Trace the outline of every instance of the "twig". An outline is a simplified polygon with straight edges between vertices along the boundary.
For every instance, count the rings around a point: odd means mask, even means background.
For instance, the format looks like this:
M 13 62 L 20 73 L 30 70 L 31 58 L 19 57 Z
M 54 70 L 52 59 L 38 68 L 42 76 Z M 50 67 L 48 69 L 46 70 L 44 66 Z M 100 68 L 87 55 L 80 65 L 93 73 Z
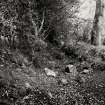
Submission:
M 42 30 L 44 25 L 45 18 L 44 14 L 45 16 L 45 11 L 43 11 L 43 16 L 42 20 L 41 25 L 38 31 L 38 34 L 41 33 Z
M 38 36 L 38 31 L 36 23 L 33 21 L 33 18 L 32 20 L 32 24 L 33 24 L 35 31 L 35 35 Z
M 30 15 L 29 13 L 30 19 L 31 21 L 35 30 L 35 36 L 38 36 L 38 29 L 36 24 L 33 19 L 32 15 L 32 11 L 30 11 Z

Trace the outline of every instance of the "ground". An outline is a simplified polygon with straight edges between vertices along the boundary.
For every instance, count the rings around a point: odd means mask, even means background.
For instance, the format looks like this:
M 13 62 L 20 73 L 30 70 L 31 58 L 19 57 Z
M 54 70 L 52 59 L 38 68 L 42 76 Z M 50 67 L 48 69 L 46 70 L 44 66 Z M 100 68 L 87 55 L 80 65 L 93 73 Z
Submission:
M 95 66 L 93 64 L 92 66 L 92 61 L 90 62 L 83 59 L 84 60 L 82 60 L 75 55 L 72 54 L 72 52 L 69 56 L 68 53 L 61 49 L 49 44 L 49 46 L 43 49 L 41 49 L 37 51 L 35 51 L 35 55 L 34 57 L 33 64 L 26 65 L 24 64 L 20 66 L 15 63 L 10 61 L 5 64 L 1 62 L 0 67 L 0 105 L 104 105 L 105 103 L 105 93 L 104 95 L 105 89 L 104 90 L 105 85 L 105 78 L 104 73 L 105 75 L 104 67 L 104 65 L 102 69 L 103 70 L 97 70 L 97 66 Z M 75 75 L 65 71 L 65 69 L 67 65 L 73 65 L 75 68 L 76 66 L 77 74 Z M 48 76 L 45 71 L 45 68 L 48 68 L 57 73 L 56 77 L 52 76 Z M 88 73 L 84 72 L 86 68 L 89 72 Z M 102 64 L 98 65 L 100 69 Z M 96 65 L 97 65 L 97 61 L 96 64 Z

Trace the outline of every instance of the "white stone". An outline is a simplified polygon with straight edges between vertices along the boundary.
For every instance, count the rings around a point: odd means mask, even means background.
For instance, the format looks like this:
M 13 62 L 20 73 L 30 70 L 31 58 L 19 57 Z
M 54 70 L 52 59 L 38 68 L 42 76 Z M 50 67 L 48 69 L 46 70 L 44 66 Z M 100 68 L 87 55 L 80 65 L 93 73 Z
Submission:
M 81 72 L 88 74 L 90 71 L 91 70 L 85 69 Z
M 46 75 L 56 77 L 57 75 L 57 73 L 50 69 L 49 68 L 45 68 L 44 71 L 45 69 Z
M 53 96 L 51 92 L 50 92 L 48 92 L 48 94 L 50 97 L 51 99 Z
M 32 88 L 32 87 L 27 81 L 25 84 L 26 88 Z
M 62 77 L 61 81 L 63 84 L 67 84 L 68 83 L 67 79 L 63 78 Z

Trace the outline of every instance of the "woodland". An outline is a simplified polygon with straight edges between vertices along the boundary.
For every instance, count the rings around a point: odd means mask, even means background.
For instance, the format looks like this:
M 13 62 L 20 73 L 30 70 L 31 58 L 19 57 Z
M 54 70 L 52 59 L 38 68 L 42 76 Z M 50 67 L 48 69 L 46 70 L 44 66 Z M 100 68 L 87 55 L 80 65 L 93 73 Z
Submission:
M 105 105 L 105 0 L 0 0 L 0 105 Z

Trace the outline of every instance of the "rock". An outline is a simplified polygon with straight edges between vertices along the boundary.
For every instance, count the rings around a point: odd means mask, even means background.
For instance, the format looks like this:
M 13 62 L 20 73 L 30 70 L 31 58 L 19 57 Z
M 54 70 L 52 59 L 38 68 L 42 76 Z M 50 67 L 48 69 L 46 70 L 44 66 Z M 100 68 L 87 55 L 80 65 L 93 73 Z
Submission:
M 81 73 L 88 74 L 92 71 L 88 69 L 84 69 Z
M 64 88 L 59 89 L 62 91 L 64 91 Z
M 66 74 L 67 73 L 71 73 L 73 70 L 73 65 L 67 65 L 65 69 Z
M 25 100 L 26 100 L 30 98 L 29 96 L 26 96 L 22 99 Z
M 51 99 L 53 96 L 51 92 L 50 92 L 48 92 L 48 94 L 50 97 Z
M 64 85 L 68 83 L 67 79 L 63 78 L 61 80 L 62 84 L 64 84 Z
M 67 73 L 73 74 L 71 75 L 75 77 L 78 73 L 76 67 L 73 65 L 70 64 L 66 66 L 65 71 Z
M 81 84 L 86 82 L 86 81 L 85 77 L 78 75 L 76 79 L 77 82 Z
M 27 81 L 25 84 L 26 89 L 27 88 L 32 88 L 32 87 Z
M 87 80 L 83 77 L 81 77 L 80 81 L 81 83 L 85 83 L 86 81 Z
M 57 72 L 55 72 L 52 70 L 48 68 L 46 68 L 44 69 L 47 76 L 51 76 L 56 77 L 57 76 Z
M 5 66 L 1 64 L 0 67 L 1 67 Z

